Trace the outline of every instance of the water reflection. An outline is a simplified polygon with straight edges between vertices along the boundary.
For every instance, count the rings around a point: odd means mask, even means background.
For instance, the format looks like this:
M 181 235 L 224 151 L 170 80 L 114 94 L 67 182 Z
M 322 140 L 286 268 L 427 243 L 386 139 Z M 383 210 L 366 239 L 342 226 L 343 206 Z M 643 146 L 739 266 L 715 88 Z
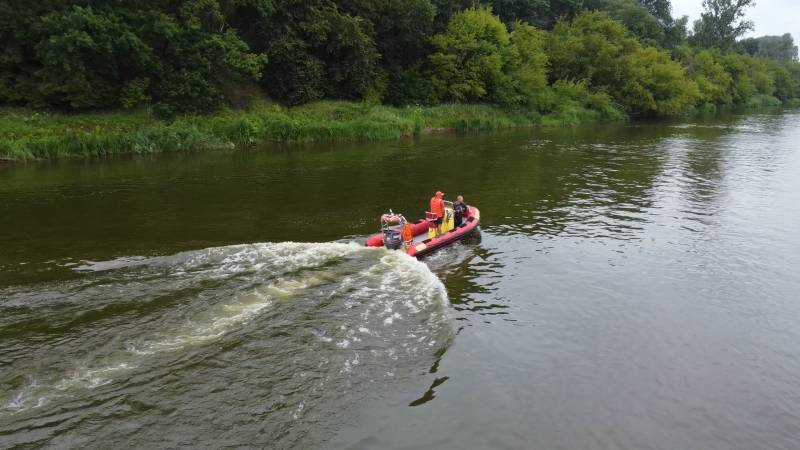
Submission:
M 231 446 L 273 442 L 328 445 L 331 432 L 371 448 L 421 447 L 656 448 L 795 448 L 797 415 L 785 400 L 800 397 L 794 378 L 800 358 L 797 351 L 800 248 L 795 232 L 798 221 L 798 114 L 703 119 L 692 123 L 645 123 L 472 135 L 443 134 L 385 144 L 286 145 L 249 152 L 120 160 L 97 164 L 71 162 L 4 169 L 0 184 L 0 293 L 6 296 L 0 332 L 7 335 L 5 362 L 21 368 L 8 377 L 22 400 L 7 398 L 9 407 L 36 405 L 36 389 L 24 376 L 39 369 L 29 355 L 66 370 L 60 354 L 81 355 L 89 347 L 129 355 L 108 336 L 126 336 L 137 343 L 142 329 L 172 346 L 170 316 L 185 310 L 188 324 L 205 318 L 210 303 L 214 318 L 229 313 L 233 283 L 237 308 L 251 308 L 253 287 L 264 284 L 263 257 L 254 258 L 250 271 L 226 281 L 198 271 L 186 290 L 173 282 L 174 270 L 158 274 L 156 284 L 137 269 L 129 280 L 113 269 L 91 286 L 75 266 L 96 267 L 86 261 L 135 264 L 134 255 L 167 255 L 233 243 L 305 241 L 357 241 L 376 229 L 378 216 L 390 208 L 412 217 L 422 215 L 431 192 L 441 188 L 450 199 L 460 192 L 483 212 L 481 234 L 424 258 L 426 278 L 408 278 L 408 266 L 355 257 L 269 281 L 270 309 L 222 337 L 223 346 L 197 345 L 181 364 L 134 354 L 148 367 L 130 381 L 119 361 L 87 366 L 88 372 L 43 374 L 54 394 L 62 378 L 91 385 L 91 376 L 115 380 L 104 389 L 126 389 L 123 395 L 146 406 L 134 406 L 120 418 L 96 417 L 108 433 L 112 423 L 165 423 L 162 418 L 225 420 L 230 432 L 217 443 Z M 448 294 L 439 305 L 448 318 L 445 330 L 420 321 L 408 334 L 402 323 L 424 318 L 410 309 L 395 317 L 386 307 L 413 300 L 438 278 Z M 202 383 L 165 383 L 161 396 L 202 415 L 188 418 L 163 399 L 147 407 L 151 373 L 165 380 L 194 379 L 202 361 Z M 69 286 L 79 286 L 83 300 L 58 311 L 48 309 Z M 147 445 L 140 435 L 126 435 L 120 443 Z M 437 344 L 412 351 L 435 330 Z M 167 429 L 155 426 L 144 438 L 162 438 Z M 298 301 L 280 300 L 285 289 L 296 289 Z M 82 437 L 100 439 L 78 423 Z M 364 271 L 373 284 L 353 280 Z M 111 375 L 94 373 L 109 366 Z M 384 298 L 374 293 L 391 287 Z

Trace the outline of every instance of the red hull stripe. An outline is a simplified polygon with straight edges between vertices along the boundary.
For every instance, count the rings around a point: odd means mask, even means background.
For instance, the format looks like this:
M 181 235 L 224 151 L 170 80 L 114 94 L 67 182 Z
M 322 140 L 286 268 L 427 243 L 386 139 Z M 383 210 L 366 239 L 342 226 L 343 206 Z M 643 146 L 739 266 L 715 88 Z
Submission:
M 432 239 L 427 239 L 411 246 L 406 252 L 411 256 L 420 256 L 464 238 L 478 227 L 480 220 L 480 211 L 476 208 L 470 205 L 469 210 L 469 216 L 462 225 L 442 235 Z M 428 222 L 422 219 L 411 225 L 413 236 L 427 234 L 428 228 Z M 383 232 L 372 235 L 366 240 L 366 246 L 375 247 L 379 247 L 383 246 Z

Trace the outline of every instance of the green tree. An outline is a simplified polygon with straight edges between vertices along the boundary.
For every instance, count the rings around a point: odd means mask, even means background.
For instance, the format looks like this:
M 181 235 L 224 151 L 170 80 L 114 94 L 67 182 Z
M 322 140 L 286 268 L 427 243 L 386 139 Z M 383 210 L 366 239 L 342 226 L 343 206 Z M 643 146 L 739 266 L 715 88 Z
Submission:
M 546 74 L 547 58 L 544 52 L 544 34 L 529 24 L 516 22 L 510 34 L 504 24 L 486 8 L 470 8 L 454 16 L 445 32 L 437 35 L 432 40 L 437 51 L 429 57 L 434 69 L 434 82 L 445 101 L 474 102 L 485 101 L 507 105 L 535 105 L 537 96 L 546 88 Z
M 745 103 L 752 97 L 757 94 L 771 96 L 774 94 L 774 79 L 770 71 L 766 61 L 746 55 L 734 53 L 726 53 L 721 56 L 720 61 L 723 66 L 732 79 L 731 93 L 734 103 Z
M 639 4 L 645 8 L 655 17 L 665 25 L 671 23 L 673 19 L 671 15 L 672 7 L 670 0 L 637 0 Z
M 366 21 L 380 57 L 379 70 L 386 79 L 386 87 L 384 101 L 394 104 L 403 104 L 412 101 L 419 101 L 420 94 L 424 93 L 425 89 L 421 89 L 419 77 L 424 77 L 422 64 L 426 59 L 432 48 L 431 40 L 434 30 L 434 21 L 436 14 L 436 8 L 430 0 L 350 0 L 337 3 L 346 12 L 360 17 Z
M 698 94 L 696 85 L 687 79 L 681 66 L 672 60 L 667 52 L 650 47 L 643 47 L 625 28 L 621 23 L 600 12 L 587 12 L 579 15 L 570 23 L 563 21 L 557 24 L 548 39 L 548 54 L 551 66 L 550 79 L 554 82 L 558 80 L 586 80 L 592 89 L 607 92 L 630 114 L 676 114 L 693 105 Z
M 434 36 L 433 42 L 436 52 L 429 57 L 434 68 L 434 82 L 439 88 L 445 100 L 461 102 L 474 102 L 487 100 L 498 85 L 503 84 L 503 54 L 510 43 L 510 36 L 504 24 L 486 8 L 471 8 L 453 16 L 445 32 Z
M 498 102 L 503 104 L 537 106 L 540 97 L 547 87 L 547 71 L 548 59 L 544 49 L 546 40 L 545 33 L 524 22 L 516 22 L 510 35 L 510 46 L 508 50 L 504 70 L 508 81 L 502 98 L 498 98 Z
M 38 91 L 40 81 L 36 73 L 43 67 L 37 54 L 36 47 L 47 36 L 41 20 L 43 16 L 65 11 L 71 5 L 55 0 L 38 0 L 34 1 L 18 0 L 0 1 L 0 42 L 4 43 L 0 47 L 0 103 L 26 104 L 37 107 L 48 106 Z
M 483 4 L 491 6 L 492 9 L 509 27 L 518 21 L 526 22 L 540 28 L 551 28 L 559 18 L 571 18 L 586 6 L 584 0 L 494 0 L 490 1 L 482 1 Z
M 90 7 L 75 6 L 66 13 L 52 13 L 44 16 L 42 26 L 49 31 L 47 39 L 43 39 L 35 49 L 43 67 L 35 73 L 39 81 L 37 90 L 43 102 L 57 106 L 66 106 L 77 109 L 108 107 L 117 105 L 121 94 L 127 83 L 147 74 L 148 70 L 154 63 L 153 52 L 120 17 L 112 13 L 97 13 Z
M 685 15 L 680 18 L 672 20 L 665 28 L 664 41 L 661 43 L 664 48 L 672 49 L 686 44 L 688 37 L 688 23 L 689 17 Z
M 647 9 L 635 0 L 592 0 L 588 4 L 592 9 L 606 12 L 610 17 L 623 23 L 628 30 L 644 44 L 654 46 L 659 45 L 665 40 L 665 27 L 660 20 Z
M 777 61 L 796 61 L 798 58 L 798 49 L 791 34 L 787 33 L 781 36 L 764 36 L 756 38 L 748 38 L 740 41 L 740 44 L 747 53 L 753 56 L 763 57 Z
M 0 99 L 17 103 L 75 109 L 100 108 L 124 105 L 129 107 L 152 98 L 158 111 L 168 114 L 181 111 L 201 112 L 216 109 L 224 103 L 224 84 L 238 80 L 259 78 L 264 56 L 252 52 L 233 30 L 228 28 L 218 0 L 187 0 L 177 5 L 166 5 L 155 0 L 134 0 L 123 3 L 99 1 L 85 7 L 83 2 L 52 2 L 39 0 L 15 5 L 14 9 L 23 20 L 0 21 L 0 33 L 11 38 L 3 53 L 4 64 L 0 65 Z
M 800 63 L 792 62 L 783 64 L 774 62 L 771 62 L 771 69 L 774 81 L 774 96 L 783 102 L 800 97 Z
M 703 0 L 703 6 L 705 10 L 694 24 L 694 33 L 692 37 L 693 44 L 708 48 L 716 47 L 725 50 L 732 48 L 738 38 L 754 28 L 752 21 L 744 20 L 745 10 L 753 4 L 754 0 Z
M 702 104 L 727 105 L 733 102 L 732 90 L 734 81 L 721 62 L 722 55 L 720 51 L 715 49 L 695 49 L 688 47 L 681 47 L 675 50 L 675 55 L 682 63 L 686 69 L 687 75 L 697 84 L 699 92 L 698 100 Z
M 265 91 L 274 98 L 289 104 L 299 104 L 323 98 L 360 99 L 367 93 L 377 76 L 378 53 L 373 39 L 370 35 L 372 25 L 364 19 L 341 12 L 334 3 L 327 0 L 275 0 L 273 13 L 261 19 L 258 32 L 251 37 L 254 48 L 267 54 L 270 62 L 264 69 L 261 84 Z
M 480 4 L 479 0 L 432 0 L 437 12 L 435 18 L 435 31 L 440 32 L 447 28 L 448 25 L 453 16 L 466 9 L 472 7 L 476 7 Z

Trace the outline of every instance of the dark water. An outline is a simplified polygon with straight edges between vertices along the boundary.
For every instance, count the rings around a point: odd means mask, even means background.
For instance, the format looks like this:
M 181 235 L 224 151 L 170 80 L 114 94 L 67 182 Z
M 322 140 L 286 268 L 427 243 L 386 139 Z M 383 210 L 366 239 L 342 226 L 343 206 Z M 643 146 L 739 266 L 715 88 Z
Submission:
M 105 448 L 133 447 L 404 448 L 667 449 L 800 449 L 800 113 L 790 111 L 671 123 L 643 123 L 465 136 L 436 135 L 395 143 L 272 147 L 255 151 L 0 167 L 0 447 Z M 386 208 L 418 216 L 435 189 L 462 194 L 482 211 L 481 235 L 418 262 L 400 254 L 353 245 L 373 231 Z

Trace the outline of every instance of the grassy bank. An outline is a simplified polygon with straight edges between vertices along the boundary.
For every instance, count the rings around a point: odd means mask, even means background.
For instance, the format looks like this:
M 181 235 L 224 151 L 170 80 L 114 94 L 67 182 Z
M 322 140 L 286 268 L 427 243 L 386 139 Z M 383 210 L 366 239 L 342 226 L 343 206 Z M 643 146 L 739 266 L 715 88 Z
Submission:
M 168 152 L 188 150 L 229 149 L 244 147 L 263 142 L 389 140 L 444 129 L 464 131 L 492 130 L 536 126 L 569 126 L 584 122 L 623 117 L 621 113 L 612 118 L 574 104 L 559 108 L 558 112 L 543 116 L 534 111 L 507 110 L 485 105 L 449 105 L 397 108 L 349 102 L 319 102 L 301 107 L 289 108 L 258 102 L 245 111 L 228 111 L 206 116 L 183 116 L 171 121 L 164 121 L 154 118 L 145 111 L 80 114 L 70 115 L 40 112 L 24 109 L 0 109 L 0 159 L 19 160 L 52 159 L 66 157 L 97 157 L 115 154 Z

